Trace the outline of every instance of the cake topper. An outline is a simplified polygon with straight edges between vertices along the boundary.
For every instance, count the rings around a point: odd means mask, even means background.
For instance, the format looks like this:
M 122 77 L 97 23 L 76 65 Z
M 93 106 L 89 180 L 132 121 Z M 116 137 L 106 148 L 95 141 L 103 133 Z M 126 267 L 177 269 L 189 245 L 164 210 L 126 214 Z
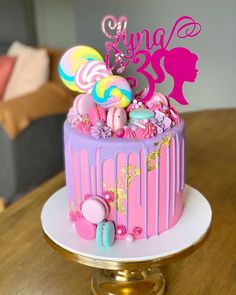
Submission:
M 198 56 L 194 53 L 184 47 L 179 47 L 169 48 L 171 41 L 175 35 L 181 39 L 188 38 L 192 38 L 198 35 L 201 30 L 201 25 L 189 16 L 183 16 L 177 19 L 174 24 L 169 35 L 164 28 L 158 28 L 152 33 L 145 28 L 140 32 L 131 32 L 127 37 L 127 25 L 128 21 L 126 17 L 122 16 L 117 19 L 112 15 L 108 15 L 103 18 L 101 25 L 102 30 L 106 37 L 111 40 L 105 42 L 106 56 L 105 60 L 107 68 L 112 71 L 116 70 L 117 74 L 121 74 L 131 63 L 137 65 L 136 70 L 137 74 L 142 76 L 146 79 L 148 86 L 144 95 L 139 99 L 143 102 L 147 102 L 154 94 L 156 85 L 165 81 L 165 71 L 173 78 L 173 88 L 168 96 L 174 99 L 179 103 L 184 105 L 188 104 L 183 92 L 183 86 L 185 82 L 194 82 L 198 71 L 196 67 Z M 129 81 L 131 88 L 136 88 L 138 85 L 137 77 L 130 76 L 125 78 Z

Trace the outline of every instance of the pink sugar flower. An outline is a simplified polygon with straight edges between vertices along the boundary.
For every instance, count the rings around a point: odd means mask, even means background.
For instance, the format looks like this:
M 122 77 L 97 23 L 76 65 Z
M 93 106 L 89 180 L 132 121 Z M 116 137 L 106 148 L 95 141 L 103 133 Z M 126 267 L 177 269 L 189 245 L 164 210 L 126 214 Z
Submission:
M 115 200 L 115 196 L 114 192 L 110 191 L 104 191 L 103 194 L 103 196 L 102 196 L 104 200 L 108 202 L 109 203 L 113 202 Z
M 126 227 L 123 225 L 117 225 L 116 231 L 117 235 L 123 236 L 124 235 L 125 235 L 127 231 L 126 232 Z
M 70 211 L 69 213 L 69 217 L 71 222 L 75 222 L 76 220 L 76 213 L 74 211 Z
M 140 235 L 142 232 L 142 228 L 138 226 L 136 226 L 135 228 L 134 226 L 133 232 L 135 235 L 136 236 Z
M 82 117 L 77 111 L 73 110 L 75 109 L 71 107 L 68 113 L 67 117 L 68 121 L 72 127 L 75 127 L 78 121 L 82 120 Z
M 69 217 L 71 222 L 76 222 L 76 220 L 77 220 L 79 216 L 81 216 L 80 212 L 76 211 L 70 211 L 69 213 Z

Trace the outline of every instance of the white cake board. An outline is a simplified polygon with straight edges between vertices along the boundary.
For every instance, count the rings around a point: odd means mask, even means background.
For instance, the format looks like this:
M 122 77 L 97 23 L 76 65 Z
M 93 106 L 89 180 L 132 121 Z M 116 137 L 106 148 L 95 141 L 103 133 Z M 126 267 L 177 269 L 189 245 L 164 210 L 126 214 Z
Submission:
M 110 248 L 98 248 L 95 240 L 91 241 L 87 241 L 80 238 L 71 225 L 68 214 L 68 201 L 66 195 L 66 188 L 64 187 L 51 196 L 44 205 L 41 214 L 41 220 L 43 229 L 45 233 L 51 240 L 62 248 L 72 253 L 94 259 L 122 262 L 138 262 L 157 259 L 161 259 L 180 252 L 199 242 L 206 234 L 210 226 L 212 215 L 211 207 L 205 197 L 195 189 L 186 184 L 184 195 L 184 208 L 183 213 L 179 221 L 174 227 L 158 236 L 145 240 L 137 240 L 131 244 L 124 241 L 116 241 L 114 245 Z

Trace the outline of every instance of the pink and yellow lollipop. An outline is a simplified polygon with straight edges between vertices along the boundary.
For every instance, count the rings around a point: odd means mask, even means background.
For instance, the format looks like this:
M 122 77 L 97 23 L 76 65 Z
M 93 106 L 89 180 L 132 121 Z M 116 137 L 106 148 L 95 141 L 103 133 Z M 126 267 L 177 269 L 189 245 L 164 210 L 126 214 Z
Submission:
M 121 76 L 117 76 L 113 75 L 115 76 L 110 76 L 103 78 L 96 83 L 93 88 L 92 93 L 93 98 L 97 104 L 98 104 L 105 108 L 109 108 L 113 106 L 123 108 L 127 107 L 130 103 L 132 99 L 132 95 L 131 88 L 127 80 Z
M 58 70 L 61 78 L 64 84 L 70 89 L 74 91 L 79 91 L 79 90 L 75 82 L 75 75 L 77 71 L 82 65 L 88 61 L 94 60 L 103 61 L 103 58 L 98 51 L 90 47 L 81 45 L 83 46 L 76 46 L 71 48 L 65 52 L 60 61 Z

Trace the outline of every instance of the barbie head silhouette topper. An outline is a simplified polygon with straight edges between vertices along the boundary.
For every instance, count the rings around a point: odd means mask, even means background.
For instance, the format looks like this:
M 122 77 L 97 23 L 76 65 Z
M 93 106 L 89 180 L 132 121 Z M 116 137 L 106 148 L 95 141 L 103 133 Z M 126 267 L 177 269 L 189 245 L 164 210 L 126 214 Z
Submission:
M 110 40 L 105 43 L 106 53 L 106 62 L 107 68 L 120 74 L 132 63 L 136 66 L 136 75 L 132 76 L 126 77 L 130 83 L 132 88 L 138 87 L 138 81 L 137 77 L 145 78 L 148 85 L 144 95 L 141 99 L 143 103 L 153 96 L 157 84 L 164 83 L 167 74 L 171 76 L 173 80 L 173 87 L 168 96 L 174 99 L 181 104 L 188 104 L 183 92 L 183 86 L 185 82 L 195 82 L 198 70 L 196 67 L 198 56 L 194 53 L 184 47 L 178 47 L 170 48 L 171 41 L 175 35 L 179 39 L 192 38 L 198 35 L 201 30 L 201 25 L 191 17 L 187 16 L 182 16 L 176 20 L 169 34 L 167 34 L 165 28 L 158 28 L 151 34 L 150 30 L 144 29 L 140 32 L 132 32 L 127 36 L 127 19 L 124 15 L 117 19 L 111 15 L 107 15 L 102 21 L 102 31 Z

